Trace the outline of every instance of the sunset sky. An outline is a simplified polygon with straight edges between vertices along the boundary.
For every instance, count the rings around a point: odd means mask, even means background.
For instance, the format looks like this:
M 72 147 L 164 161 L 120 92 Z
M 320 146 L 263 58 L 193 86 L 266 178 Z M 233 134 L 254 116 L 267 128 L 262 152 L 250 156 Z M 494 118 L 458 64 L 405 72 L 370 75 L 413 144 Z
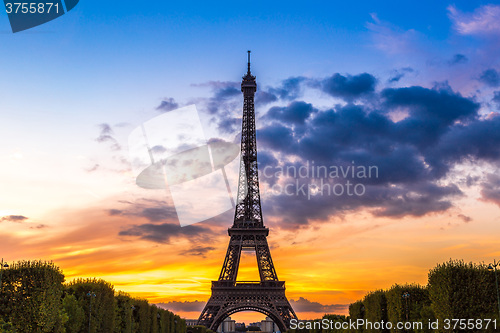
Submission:
M 228 243 L 227 229 L 232 223 L 234 209 L 181 228 L 171 189 L 147 189 L 137 186 L 128 136 L 141 124 L 185 106 L 196 105 L 205 138 L 238 143 L 242 110 L 241 77 L 246 71 L 246 50 L 252 50 L 252 73 L 257 76 L 256 119 L 264 224 L 271 229 L 268 239 L 278 276 L 286 282 L 286 294 L 300 319 L 319 318 L 325 313 L 346 313 L 348 304 L 359 299 L 369 291 L 401 283 L 426 283 L 428 270 L 449 258 L 488 263 L 500 257 L 500 2 L 466 1 L 423 1 L 403 4 L 399 1 L 318 2 L 206 2 L 192 3 L 156 1 L 134 2 L 83 0 L 69 13 L 37 28 L 13 34 L 4 10 L 0 16 L 0 256 L 8 261 L 40 259 L 52 261 L 62 268 L 68 281 L 77 277 L 100 277 L 114 284 L 116 289 L 149 299 L 187 318 L 197 318 L 210 294 L 210 282 L 218 278 Z M 279 168 L 297 168 L 312 164 L 329 168 L 375 166 L 379 173 L 362 179 L 348 174 L 337 177 L 295 177 L 278 173 Z M 350 181 L 364 190 L 362 195 L 319 193 L 315 186 L 323 181 L 332 186 Z M 245 253 L 239 272 L 239 280 L 257 280 L 256 259 Z M 202 206 L 213 194 L 205 190 L 194 191 L 191 199 Z M 261 314 L 237 314 L 237 320 L 261 320 Z M 293 193 L 272 191 L 289 185 Z M 295 190 L 301 186 L 313 189 L 307 194 Z

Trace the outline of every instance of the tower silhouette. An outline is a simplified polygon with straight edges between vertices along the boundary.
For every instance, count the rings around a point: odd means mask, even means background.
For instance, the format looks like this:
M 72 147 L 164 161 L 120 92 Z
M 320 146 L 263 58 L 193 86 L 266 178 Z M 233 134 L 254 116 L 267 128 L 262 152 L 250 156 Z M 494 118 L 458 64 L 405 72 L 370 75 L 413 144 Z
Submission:
M 234 313 L 247 310 L 260 312 L 271 318 L 277 325 L 281 332 L 285 332 L 290 325 L 290 319 L 297 318 L 285 294 L 285 282 L 279 280 L 275 270 L 267 240 L 269 229 L 264 226 L 261 207 L 258 174 L 256 136 L 254 98 L 257 87 L 255 79 L 250 70 L 250 51 L 248 51 L 248 70 L 242 80 L 241 87 L 244 96 L 241 141 L 241 153 L 237 199 L 233 226 L 227 230 L 230 238 L 226 255 L 218 281 L 212 281 L 212 294 L 198 320 L 198 325 L 203 325 L 215 331 L 225 318 Z M 236 281 L 242 250 L 255 251 L 260 278 L 260 281 Z

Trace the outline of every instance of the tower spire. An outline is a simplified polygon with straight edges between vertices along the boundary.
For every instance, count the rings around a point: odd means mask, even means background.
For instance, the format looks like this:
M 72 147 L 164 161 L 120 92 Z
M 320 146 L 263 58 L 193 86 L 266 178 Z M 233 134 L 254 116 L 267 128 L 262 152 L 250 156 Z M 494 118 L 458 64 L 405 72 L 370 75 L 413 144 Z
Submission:
M 250 56 L 251 52 L 250 50 L 246 51 L 248 52 L 248 69 L 247 74 L 251 74 L 250 67 Z

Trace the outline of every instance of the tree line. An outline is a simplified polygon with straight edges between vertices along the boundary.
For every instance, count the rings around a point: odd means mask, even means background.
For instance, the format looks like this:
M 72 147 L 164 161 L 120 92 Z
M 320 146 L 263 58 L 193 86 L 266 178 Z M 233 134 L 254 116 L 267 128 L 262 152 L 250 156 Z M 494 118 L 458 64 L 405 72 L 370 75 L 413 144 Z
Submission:
M 395 285 L 388 289 L 369 292 L 364 298 L 349 305 L 349 316 L 327 315 L 311 322 L 317 322 L 326 319 L 342 323 L 361 319 L 372 322 L 389 322 L 393 324 L 391 329 L 330 329 L 317 328 L 289 330 L 294 333 L 379 332 L 388 333 L 401 332 L 500 332 L 500 319 L 499 315 L 495 276 L 495 272 L 489 271 L 486 265 L 482 264 L 466 263 L 461 260 L 450 260 L 435 267 L 428 272 L 428 284 L 424 286 L 415 284 Z M 446 328 L 442 324 L 448 319 L 473 319 L 475 324 L 479 320 L 496 320 L 496 329 L 492 323 L 486 330 L 484 321 L 482 327 L 460 329 L 459 326 Z M 421 328 L 396 329 L 396 322 L 409 322 L 422 323 Z M 438 329 L 430 328 L 428 323 L 440 322 Z
M 67 284 L 62 270 L 51 262 L 39 261 L 18 261 L 2 271 L 0 295 L 0 332 L 22 332 L 37 333 L 42 332 L 65 333 L 122 333 L 186 333 L 186 323 L 183 319 L 169 311 L 160 308 L 144 299 L 135 298 L 123 292 L 115 291 L 113 285 L 101 279 L 91 278 L 74 280 Z

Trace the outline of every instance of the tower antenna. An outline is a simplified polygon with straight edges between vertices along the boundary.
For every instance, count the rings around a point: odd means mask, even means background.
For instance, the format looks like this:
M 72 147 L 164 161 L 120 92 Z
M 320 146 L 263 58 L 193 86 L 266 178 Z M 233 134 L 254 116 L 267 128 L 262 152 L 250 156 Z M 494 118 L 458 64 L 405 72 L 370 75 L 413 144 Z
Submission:
M 250 55 L 251 51 L 250 50 L 246 51 L 248 52 L 248 74 L 250 74 Z

